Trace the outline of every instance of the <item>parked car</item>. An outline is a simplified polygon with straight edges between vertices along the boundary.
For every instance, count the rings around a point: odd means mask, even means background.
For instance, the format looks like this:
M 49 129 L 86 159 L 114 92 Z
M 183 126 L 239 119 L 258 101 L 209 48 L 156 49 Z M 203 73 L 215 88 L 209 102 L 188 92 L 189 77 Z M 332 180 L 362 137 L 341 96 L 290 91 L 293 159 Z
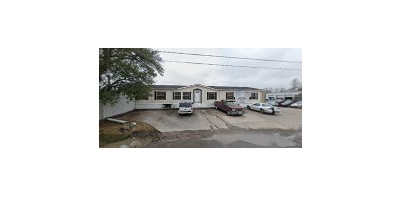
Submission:
M 269 100 L 265 102 L 267 103 L 274 106 L 278 106 L 279 104 L 273 100 Z
M 302 101 L 298 101 L 296 102 L 291 104 L 290 107 L 298 108 L 302 108 Z
M 178 113 L 181 114 L 191 114 L 193 113 L 193 109 L 192 104 L 191 102 L 181 102 L 183 103 L 179 103 L 179 108 Z
M 245 108 L 241 106 L 237 103 L 234 101 L 226 100 L 223 100 L 219 101 L 215 101 L 214 104 L 215 108 L 224 111 L 229 115 L 241 115 L 245 112 L 244 111 Z
M 253 110 L 258 111 L 262 113 L 266 113 L 273 114 L 281 112 L 279 108 L 272 105 L 268 103 L 253 103 L 255 104 L 251 104 L 247 105 L 247 108 Z
M 282 99 L 277 99 L 273 100 L 270 100 L 266 103 L 269 103 L 274 106 L 279 106 L 280 102 L 281 103 L 285 101 Z
M 292 102 L 293 101 L 289 99 L 287 100 L 286 100 L 283 102 L 279 104 L 279 106 L 288 107 L 289 107 Z

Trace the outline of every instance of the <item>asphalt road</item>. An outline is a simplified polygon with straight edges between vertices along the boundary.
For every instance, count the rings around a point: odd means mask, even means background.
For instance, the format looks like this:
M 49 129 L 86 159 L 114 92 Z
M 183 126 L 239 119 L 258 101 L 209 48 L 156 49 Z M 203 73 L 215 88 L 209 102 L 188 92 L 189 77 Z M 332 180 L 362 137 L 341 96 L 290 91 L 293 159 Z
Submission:
M 302 148 L 302 135 L 301 130 L 257 130 L 251 129 L 245 130 L 238 128 L 230 128 L 230 129 L 210 131 L 187 131 L 171 132 L 165 133 L 161 141 L 154 143 L 150 143 L 144 147 L 155 148 L 159 148 L 163 147 L 172 148 Z

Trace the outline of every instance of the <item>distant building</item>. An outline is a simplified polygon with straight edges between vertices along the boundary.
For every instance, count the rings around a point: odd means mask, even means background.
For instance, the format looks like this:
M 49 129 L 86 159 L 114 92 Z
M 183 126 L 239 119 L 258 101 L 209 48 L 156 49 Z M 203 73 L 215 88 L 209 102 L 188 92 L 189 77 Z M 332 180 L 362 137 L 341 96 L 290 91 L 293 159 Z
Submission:
M 302 100 L 302 90 L 300 90 L 297 88 L 291 88 L 278 93 L 266 93 L 266 100 L 273 99 L 283 99 Z

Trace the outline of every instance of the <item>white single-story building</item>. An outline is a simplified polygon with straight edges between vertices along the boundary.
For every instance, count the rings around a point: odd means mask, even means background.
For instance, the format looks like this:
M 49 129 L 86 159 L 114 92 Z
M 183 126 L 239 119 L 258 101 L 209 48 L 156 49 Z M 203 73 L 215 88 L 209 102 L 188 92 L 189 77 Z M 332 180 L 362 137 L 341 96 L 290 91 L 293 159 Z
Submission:
M 192 102 L 194 108 L 206 108 L 213 107 L 214 102 L 218 100 L 236 100 L 239 104 L 244 105 L 248 103 L 260 102 L 265 99 L 265 95 L 263 95 L 263 90 L 255 88 L 247 87 L 216 86 L 209 86 L 198 84 L 186 86 L 180 85 L 153 85 L 152 90 L 148 97 L 142 100 L 136 100 L 135 105 L 135 109 L 150 109 L 173 108 L 177 108 L 179 103 L 184 101 L 188 102 Z
M 100 104 L 99 111 L 99 119 L 110 117 L 130 111 L 138 109 L 153 109 L 178 108 L 179 102 L 192 102 L 194 108 L 209 108 L 214 107 L 214 102 L 218 100 L 235 100 L 240 104 L 244 106 L 248 103 L 253 103 L 265 101 L 265 92 L 260 89 L 248 87 L 215 86 L 207 86 L 199 84 L 186 86 L 182 85 L 155 85 L 151 86 L 152 90 L 147 98 L 131 101 L 121 97 L 116 104 L 112 105 L 109 104 L 105 105 Z

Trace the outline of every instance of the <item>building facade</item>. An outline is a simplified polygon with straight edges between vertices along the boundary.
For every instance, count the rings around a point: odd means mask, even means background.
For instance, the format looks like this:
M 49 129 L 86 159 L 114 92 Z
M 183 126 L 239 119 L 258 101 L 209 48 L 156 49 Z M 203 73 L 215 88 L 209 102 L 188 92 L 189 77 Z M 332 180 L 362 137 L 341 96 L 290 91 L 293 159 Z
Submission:
M 250 103 L 260 102 L 266 99 L 263 96 L 263 91 L 260 89 L 248 87 L 241 87 L 219 86 L 207 86 L 199 84 L 186 86 L 172 85 L 153 85 L 152 90 L 148 97 L 135 102 L 136 106 L 134 107 L 137 109 L 152 109 L 173 108 L 177 108 L 180 102 L 192 102 L 194 108 L 206 108 L 213 107 L 214 102 L 218 100 L 234 100 L 243 105 Z
M 153 85 L 150 93 L 147 98 L 139 99 L 134 101 L 130 101 L 123 97 L 121 97 L 115 105 L 99 105 L 99 119 L 102 119 L 110 117 L 130 111 L 138 109 L 155 109 L 178 108 L 180 102 L 192 102 L 194 108 L 209 108 L 214 107 L 214 102 L 218 100 L 234 100 L 244 106 L 247 104 L 265 101 L 265 92 L 260 89 L 248 87 L 215 86 L 207 86 L 199 84 L 186 86 L 176 85 Z

